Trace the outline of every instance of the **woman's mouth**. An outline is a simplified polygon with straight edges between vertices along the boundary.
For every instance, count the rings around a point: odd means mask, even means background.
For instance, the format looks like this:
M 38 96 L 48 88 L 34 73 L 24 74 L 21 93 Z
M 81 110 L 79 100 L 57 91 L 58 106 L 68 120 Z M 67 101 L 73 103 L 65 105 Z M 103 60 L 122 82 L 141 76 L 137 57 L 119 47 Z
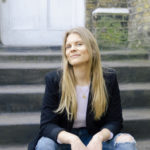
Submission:
M 81 55 L 78 54 L 73 55 L 69 56 L 72 58 L 75 58 Z

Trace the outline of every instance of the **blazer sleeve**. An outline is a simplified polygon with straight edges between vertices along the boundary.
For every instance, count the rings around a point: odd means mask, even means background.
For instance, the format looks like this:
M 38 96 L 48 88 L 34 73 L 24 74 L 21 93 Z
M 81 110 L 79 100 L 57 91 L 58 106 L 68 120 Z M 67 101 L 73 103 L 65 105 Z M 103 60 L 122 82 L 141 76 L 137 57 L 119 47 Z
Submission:
M 59 104 L 59 86 L 59 82 L 57 78 L 56 79 L 57 75 L 56 73 L 50 73 L 45 76 L 45 80 L 46 84 L 45 91 L 43 99 L 43 101 L 41 115 L 40 130 L 41 136 L 44 136 L 49 138 L 52 139 L 57 142 L 57 137 L 59 132 L 63 130 L 65 130 L 59 126 L 59 115 L 53 112 L 55 111 Z
M 108 87 L 109 91 L 108 95 L 109 95 L 108 107 L 107 110 L 105 118 L 105 126 L 104 124 L 103 128 L 106 128 L 110 130 L 114 135 L 118 133 L 121 129 L 123 127 L 122 122 L 123 122 L 122 113 L 121 100 L 120 96 L 120 92 L 118 84 L 117 77 L 115 72 L 113 72 L 110 77 L 110 87 Z

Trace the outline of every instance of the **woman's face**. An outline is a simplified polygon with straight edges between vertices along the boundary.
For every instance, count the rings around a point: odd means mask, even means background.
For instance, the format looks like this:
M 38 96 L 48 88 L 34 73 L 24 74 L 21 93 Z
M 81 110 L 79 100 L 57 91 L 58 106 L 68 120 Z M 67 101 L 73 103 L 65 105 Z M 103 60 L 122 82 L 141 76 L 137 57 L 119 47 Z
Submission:
M 65 50 L 67 59 L 72 66 L 84 65 L 88 65 L 87 64 L 89 60 L 89 54 L 87 49 L 86 46 L 83 41 L 79 35 L 75 33 L 71 33 L 67 38 L 65 47 L 66 51 Z

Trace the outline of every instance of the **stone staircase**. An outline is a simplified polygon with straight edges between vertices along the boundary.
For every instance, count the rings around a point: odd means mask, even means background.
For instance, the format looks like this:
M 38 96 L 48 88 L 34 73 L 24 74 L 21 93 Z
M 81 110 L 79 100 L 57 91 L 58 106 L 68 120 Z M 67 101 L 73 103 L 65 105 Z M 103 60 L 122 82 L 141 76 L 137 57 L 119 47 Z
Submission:
M 1 48 L 0 53 L 0 150 L 23 150 L 27 149 L 27 143 L 35 136 L 37 132 L 39 127 L 40 115 L 41 104 L 44 90 L 44 77 L 46 73 L 59 67 L 61 67 L 61 52 L 58 50 L 41 49 L 35 50 L 28 50 L 30 49 L 22 50 L 10 50 L 12 49 L 2 50 Z M 111 67 L 117 70 L 118 78 L 121 94 L 123 110 L 124 122 L 124 132 L 128 132 L 132 134 L 137 141 L 138 149 L 141 150 L 150 150 L 150 135 L 149 137 L 150 129 L 150 65 L 150 61 L 148 52 L 140 51 L 132 51 L 128 50 L 124 51 L 119 51 L 105 51 L 101 52 L 103 66 L 107 67 Z

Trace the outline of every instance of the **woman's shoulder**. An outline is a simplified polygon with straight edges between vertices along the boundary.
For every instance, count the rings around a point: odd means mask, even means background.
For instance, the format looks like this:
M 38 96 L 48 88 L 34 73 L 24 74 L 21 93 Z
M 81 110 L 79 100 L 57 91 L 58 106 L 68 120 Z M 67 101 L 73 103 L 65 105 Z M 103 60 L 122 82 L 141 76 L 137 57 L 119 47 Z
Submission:
M 104 78 L 108 79 L 111 78 L 116 77 L 116 70 L 112 68 L 108 68 L 104 67 L 106 68 L 103 67 L 103 74 Z
M 108 89 L 109 89 L 113 88 L 111 87 L 115 85 L 116 87 L 116 82 L 118 85 L 116 70 L 112 68 L 107 68 L 103 69 L 103 75 L 106 85 Z
M 59 82 L 61 78 L 62 74 L 62 70 L 61 69 L 58 69 L 51 71 L 46 74 L 45 76 L 45 80 L 46 80 L 50 81 L 51 80 L 55 82 Z

